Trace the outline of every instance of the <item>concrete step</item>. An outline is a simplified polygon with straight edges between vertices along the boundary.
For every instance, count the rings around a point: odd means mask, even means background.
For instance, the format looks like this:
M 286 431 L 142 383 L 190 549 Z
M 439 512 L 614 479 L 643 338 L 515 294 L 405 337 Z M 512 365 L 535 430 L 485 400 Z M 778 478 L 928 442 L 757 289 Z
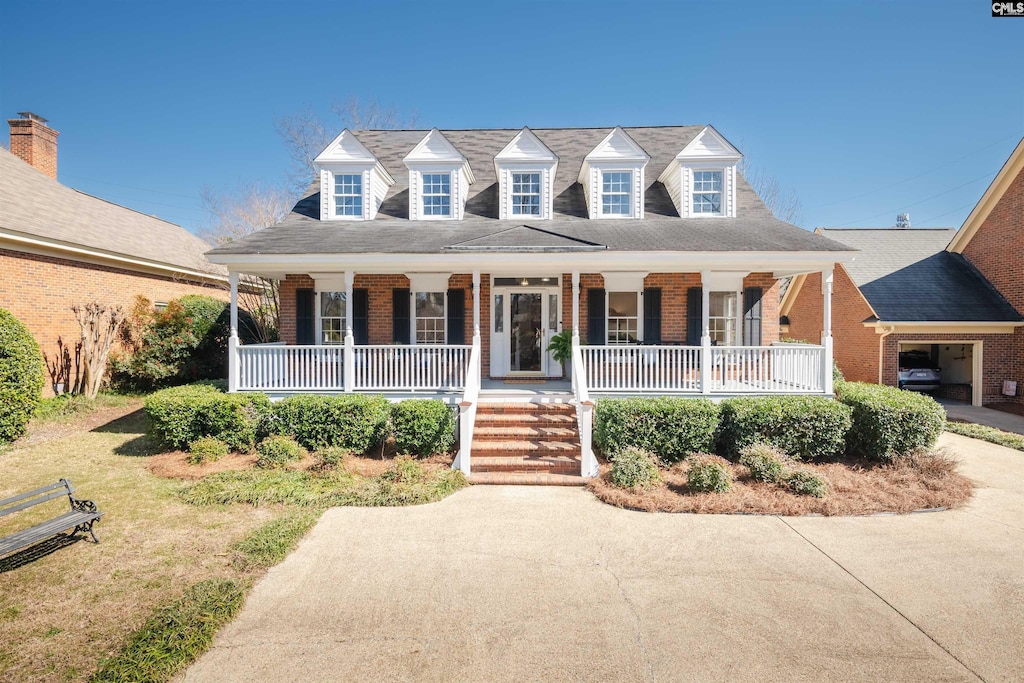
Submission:
M 474 472 L 469 477 L 470 483 L 476 485 L 533 485 L 566 486 L 584 486 L 588 480 L 578 475 L 536 473 Z
M 481 424 L 477 423 L 474 430 L 473 437 L 474 443 L 479 443 L 485 441 L 500 441 L 524 439 L 529 440 L 570 441 L 579 442 L 579 431 L 574 427 L 519 425 L 501 425 Z

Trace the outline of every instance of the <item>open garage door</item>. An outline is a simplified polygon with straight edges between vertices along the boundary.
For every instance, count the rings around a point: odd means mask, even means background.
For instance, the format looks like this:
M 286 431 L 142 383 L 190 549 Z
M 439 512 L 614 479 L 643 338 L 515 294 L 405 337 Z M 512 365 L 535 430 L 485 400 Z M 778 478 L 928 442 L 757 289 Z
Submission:
M 906 389 L 926 391 L 937 398 L 945 398 L 981 406 L 982 370 L 982 345 L 981 341 L 943 340 L 928 341 L 900 342 L 898 346 L 899 355 L 897 384 Z

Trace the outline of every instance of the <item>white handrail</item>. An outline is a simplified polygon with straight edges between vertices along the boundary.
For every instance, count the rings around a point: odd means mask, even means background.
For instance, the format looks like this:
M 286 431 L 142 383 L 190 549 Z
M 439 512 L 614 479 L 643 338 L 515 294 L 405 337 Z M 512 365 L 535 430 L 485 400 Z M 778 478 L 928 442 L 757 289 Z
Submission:
M 576 403 L 576 409 L 581 448 L 581 477 L 596 477 L 599 473 L 598 463 L 592 449 L 593 415 L 594 403 L 590 400 L 589 393 L 586 368 L 580 346 L 578 342 L 578 337 L 574 337 L 572 345 L 572 387 Z
M 453 469 L 459 469 L 468 477 L 471 473 L 471 461 L 472 439 L 475 427 L 475 421 L 481 385 L 481 345 L 479 337 L 475 337 L 472 346 L 465 379 L 465 392 L 459 405 L 460 411 L 460 443 L 458 455 L 452 465 Z

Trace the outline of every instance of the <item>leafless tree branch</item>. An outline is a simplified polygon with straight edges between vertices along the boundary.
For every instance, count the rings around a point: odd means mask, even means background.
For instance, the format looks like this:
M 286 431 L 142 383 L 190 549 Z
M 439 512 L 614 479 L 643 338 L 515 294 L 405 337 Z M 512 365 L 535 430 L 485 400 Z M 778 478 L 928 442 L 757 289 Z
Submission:
M 795 224 L 802 220 L 802 202 L 794 189 L 786 189 L 782 187 L 776 176 L 770 174 L 757 167 L 746 156 L 741 159 L 737 169 L 749 183 L 775 217 L 787 222 Z

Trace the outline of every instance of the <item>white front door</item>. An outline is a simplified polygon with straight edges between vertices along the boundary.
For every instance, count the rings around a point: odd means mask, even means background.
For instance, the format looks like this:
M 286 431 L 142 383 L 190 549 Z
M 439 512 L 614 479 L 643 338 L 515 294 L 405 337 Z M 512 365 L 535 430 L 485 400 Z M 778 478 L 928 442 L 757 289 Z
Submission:
M 558 332 L 559 312 L 559 292 L 557 288 L 546 288 L 542 289 L 510 287 L 493 289 L 491 332 L 491 376 L 559 376 L 562 368 L 551 360 L 547 347 L 551 337 Z

